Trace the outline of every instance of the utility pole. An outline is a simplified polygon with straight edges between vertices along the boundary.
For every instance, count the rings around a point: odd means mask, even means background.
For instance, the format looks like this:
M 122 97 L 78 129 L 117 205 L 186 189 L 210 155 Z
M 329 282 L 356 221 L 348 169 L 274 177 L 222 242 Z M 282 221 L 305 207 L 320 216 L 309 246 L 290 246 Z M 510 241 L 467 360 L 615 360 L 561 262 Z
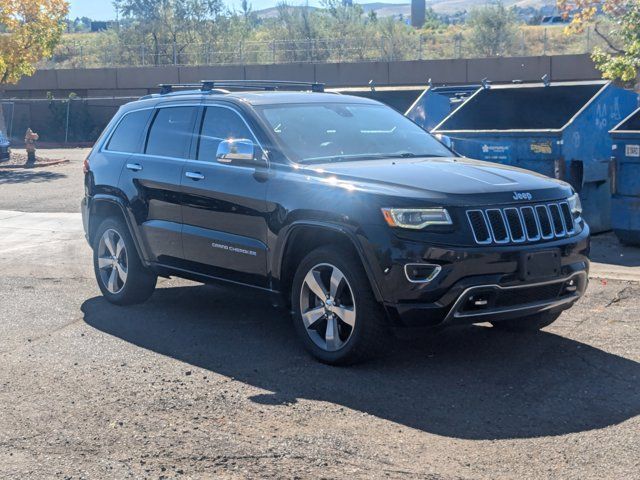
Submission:
M 415 28 L 422 28 L 425 22 L 426 8 L 426 4 L 425 0 L 412 0 L 411 5 L 411 25 Z

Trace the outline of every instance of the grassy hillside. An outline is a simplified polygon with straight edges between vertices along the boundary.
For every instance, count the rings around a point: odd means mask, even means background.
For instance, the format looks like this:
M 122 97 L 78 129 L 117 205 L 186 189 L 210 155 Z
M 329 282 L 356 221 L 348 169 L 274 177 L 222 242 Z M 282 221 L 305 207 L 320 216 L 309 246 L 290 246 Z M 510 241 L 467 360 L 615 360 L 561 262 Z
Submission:
M 436 12 L 440 14 L 452 14 L 463 11 L 469 11 L 476 7 L 480 7 L 486 4 L 488 0 L 426 0 L 426 6 L 431 8 Z M 363 9 L 365 13 L 374 11 L 379 18 L 402 15 L 404 17 L 410 17 L 411 13 L 411 6 L 410 2 L 402 4 L 395 4 L 382 2 L 362 3 L 357 2 Z M 555 0 L 505 0 L 504 4 L 508 6 L 517 6 L 523 8 L 532 8 L 539 9 L 546 6 L 554 7 L 556 3 Z M 261 18 L 275 18 L 277 15 L 277 7 L 264 8 L 255 12 Z M 316 7 L 308 6 L 298 6 L 296 1 L 290 1 L 292 8 L 308 8 L 315 11 Z
M 207 44 L 177 44 L 178 55 L 174 57 L 171 45 L 164 45 L 162 53 L 154 59 L 149 49 L 143 51 L 140 46 L 123 44 L 115 31 L 93 34 L 78 34 L 66 35 L 57 50 L 54 59 L 40 66 L 47 68 L 81 68 L 86 67 L 164 65 L 175 63 L 189 65 L 216 64 L 261 64 L 299 62 L 351 62 L 355 61 L 475 58 L 482 56 L 473 48 L 468 30 L 460 25 L 440 31 L 413 31 L 401 37 L 346 38 L 339 40 L 329 38 L 310 41 L 298 39 L 271 41 L 246 40 L 242 45 L 211 42 Z M 589 31 L 582 35 L 567 36 L 561 27 L 522 26 L 514 43 L 501 56 L 520 56 L 578 54 L 590 52 L 598 39 Z

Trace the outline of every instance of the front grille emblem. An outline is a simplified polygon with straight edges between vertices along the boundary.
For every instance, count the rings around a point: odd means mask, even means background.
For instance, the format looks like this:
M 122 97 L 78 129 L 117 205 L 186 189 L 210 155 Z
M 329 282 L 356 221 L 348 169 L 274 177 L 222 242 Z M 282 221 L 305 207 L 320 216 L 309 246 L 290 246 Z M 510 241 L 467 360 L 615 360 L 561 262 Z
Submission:
M 528 192 L 513 192 L 513 199 L 516 200 L 532 200 L 533 198 L 532 194 Z

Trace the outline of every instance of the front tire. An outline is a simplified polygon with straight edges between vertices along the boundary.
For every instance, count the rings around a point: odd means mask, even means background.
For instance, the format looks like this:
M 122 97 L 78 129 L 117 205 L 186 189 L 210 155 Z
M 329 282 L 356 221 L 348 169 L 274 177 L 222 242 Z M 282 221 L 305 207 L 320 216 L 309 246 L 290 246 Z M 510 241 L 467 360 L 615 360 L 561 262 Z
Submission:
M 508 320 L 491 322 L 493 327 L 497 330 L 515 332 L 533 332 L 538 331 L 550 325 L 557 320 L 561 313 L 542 312 L 530 316 Z
M 334 365 L 353 364 L 374 356 L 383 350 L 390 337 L 383 308 L 375 299 L 368 279 L 361 264 L 353 253 L 345 249 L 332 247 L 322 247 L 309 253 L 300 264 L 294 277 L 292 292 L 292 306 L 294 310 L 294 322 L 296 330 L 307 350 L 321 362 Z
M 93 251 L 94 271 L 98 285 L 103 295 L 109 302 L 119 305 L 129 305 L 144 302 L 151 296 L 156 286 L 157 276 L 151 271 L 143 266 L 128 229 L 122 221 L 114 218 L 108 218 L 101 223 L 97 229 L 93 244 Z

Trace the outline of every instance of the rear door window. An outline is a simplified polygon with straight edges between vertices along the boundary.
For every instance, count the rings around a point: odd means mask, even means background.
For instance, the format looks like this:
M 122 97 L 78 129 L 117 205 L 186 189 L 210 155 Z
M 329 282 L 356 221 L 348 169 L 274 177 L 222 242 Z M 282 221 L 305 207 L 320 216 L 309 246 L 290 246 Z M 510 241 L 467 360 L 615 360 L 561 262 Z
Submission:
M 222 107 L 207 107 L 203 120 L 197 159 L 205 161 L 215 161 L 218 146 L 221 141 L 229 139 L 247 139 L 256 142 L 248 127 L 238 113 L 228 108 Z
M 168 107 L 159 109 L 152 124 L 148 137 L 146 149 L 145 153 L 151 155 L 178 158 L 188 158 L 192 139 L 195 120 L 198 112 L 198 107 L 185 106 L 183 107 Z
M 143 132 L 147 124 L 150 115 L 152 110 L 142 110 L 126 114 L 119 123 L 109 141 L 106 150 L 115 152 L 134 153 L 139 152 Z

